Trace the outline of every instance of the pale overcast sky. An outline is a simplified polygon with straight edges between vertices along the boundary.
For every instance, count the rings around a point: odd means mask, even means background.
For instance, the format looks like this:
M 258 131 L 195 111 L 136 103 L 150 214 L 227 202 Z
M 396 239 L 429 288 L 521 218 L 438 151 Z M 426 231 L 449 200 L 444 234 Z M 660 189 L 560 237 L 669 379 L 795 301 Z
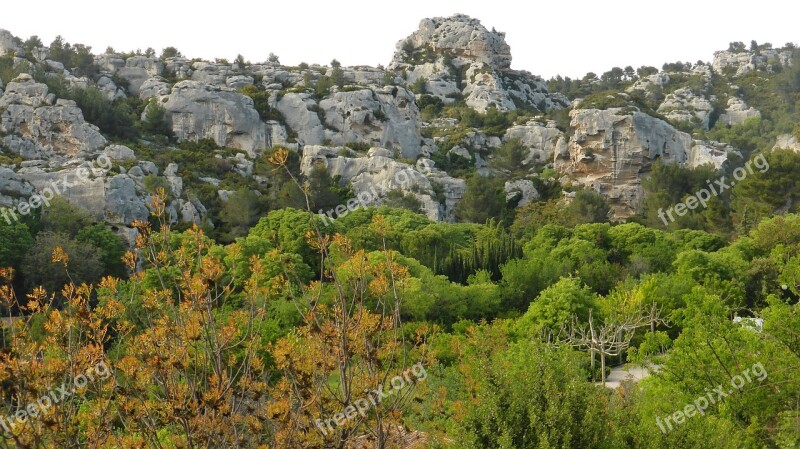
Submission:
M 613 67 L 652 65 L 659 67 L 666 61 L 711 61 L 714 51 L 725 49 L 730 41 L 772 42 L 776 46 L 800 41 L 800 4 L 795 0 L 763 0 L 755 2 L 683 0 L 664 2 L 575 0 L 565 1 L 410 0 L 385 2 L 365 1 L 298 1 L 252 2 L 139 0 L 132 2 L 40 0 L 35 3 L 4 0 L 0 6 L 0 26 L 24 39 L 36 33 L 47 45 L 60 33 L 67 41 L 91 45 L 96 54 L 111 46 L 118 51 L 152 47 L 159 51 L 166 46 L 175 46 L 188 57 L 233 59 L 238 52 L 253 62 L 265 60 L 271 51 L 278 55 L 282 63 L 294 65 L 303 62 L 328 64 L 334 57 L 346 65 L 389 63 L 396 43 L 414 31 L 422 18 L 464 13 L 481 20 L 485 27 L 505 32 L 513 54 L 512 66 L 549 78 L 557 74 L 580 78 L 588 71 L 601 73 Z

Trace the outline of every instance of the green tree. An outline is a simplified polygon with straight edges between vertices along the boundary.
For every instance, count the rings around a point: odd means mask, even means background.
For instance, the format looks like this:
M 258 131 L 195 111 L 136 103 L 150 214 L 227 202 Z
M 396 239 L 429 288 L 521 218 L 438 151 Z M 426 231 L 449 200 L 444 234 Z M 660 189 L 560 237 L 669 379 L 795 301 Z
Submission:
M 484 176 L 478 174 L 474 174 L 466 181 L 466 191 L 462 199 L 456 207 L 456 216 L 461 221 L 477 223 L 485 223 L 491 218 L 511 218 L 505 216 L 506 208 L 505 195 L 503 189 L 502 180 Z
M 79 207 L 72 204 L 62 197 L 56 196 L 50 202 L 50 206 L 44 209 L 41 220 L 43 230 L 55 233 L 61 233 L 73 238 L 82 230 L 92 225 L 94 220 L 87 212 Z
M 166 109 L 155 98 L 151 98 L 146 107 L 144 120 L 142 122 L 142 130 L 149 135 L 161 135 L 169 138 L 173 136 L 173 131 L 168 119 Z
M 38 233 L 33 246 L 23 258 L 21 271 L 25 277 L 25 286 L 29 290 L 37 286 L 42 286 L 49 292 L 60 292 L 62 287 L 71 280 L 77 284 L 98 282 L 103 273 L 102 254 L 93 244 L 76 241 L 67 234 L 46 231 Z M 59 246 L 70 258 L 67 266 L 68 274 L 63 265 L 53 262 L 53 252 Z
M 119 277 L 124 277 L 126 273 L 126 269 L 122 259 L 127 250 L 127 247 L 120 237 L 110 230 L 103 224 L 99 223 L 81 230 L 77 233 L 76 240 L 79 242 L 85 243 L 95 247 L 99 252 L 104 274 Z
M 596 296 L 589 287 L 585 286 L 579 278 L 573 277 L 564 277 L 554 284 L 542 291 L 536 299 L 530 305 L 529 310 L 517 321 L 517 328 L 523 335 L 536 335 L 539 330 L 546 329 L 556 333 L 575 316 L 582 322 L 588 321 L 589 311 L 596 307 Z
M 219 214 L 220 219 L 225 226 L 230 228 L 224 240 L 229 242 L 246 235 L 248 231 L 258 220 L 261 215 L 264 211 L 264 207 L 259 195 L 247 188 L 241 188 L 228 197 L 228 201 L 224 203 Z
M 11 267 L 18 268 L 25 254 L 33 247 L 33 238 L 29 230 L 28 226 L 23 223 L 14 221 L 9 223 L 4 219 L 0 219 L 0 268 Z
M 184 56 L 174 47 L 170 46 L 163 49 L 161 55 L 161 60 L 173 57 L 180 57 Z

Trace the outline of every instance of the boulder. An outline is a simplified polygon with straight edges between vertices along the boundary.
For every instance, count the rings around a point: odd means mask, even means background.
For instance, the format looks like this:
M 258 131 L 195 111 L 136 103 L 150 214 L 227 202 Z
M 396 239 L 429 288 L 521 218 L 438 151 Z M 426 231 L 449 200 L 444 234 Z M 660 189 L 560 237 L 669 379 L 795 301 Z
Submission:
M 149 78 L 162 75 L 163 69 L 163 65 L 160 60 L 143 56 L 134 56 L 127 59 L 124 67 L 117 70 L 116 75 L 128 81 L 129 82 L 128 91 L 131 95 L 139 96 L 142 84 Z
M 695 94 L 691 88 L 681 88 L 667 95 L 665 99 L 658 108 L 657 112 L 666 116 L 667 119 L 671 121 L 696 122 L 702 128 L 707 130 L 709 126 L 710 114 L 714 108 L 711 102 L 702 96 Z
M 103 150 L 103 154 L 107 156 L 113 161 L 120 161 L 131 160 L 136 159 L 134 151 L 126 146 L 113 144 L 115 145 L 110 145 Z
M 156 77 L 154 78 L 149 78 L 142 83 L 139 89 L 139 99 L 145 100 L 154 97 L 160 97 L 170 95 L 170 86 L 162 77 Z
M 253 105 L 252 99 L 231 89 L 216 87 L 195 81 L 182 81 L 174 85 L 169 96 L 162 98 L 162 103 L 166 110 L 168 121 L 176 137 L 181 140 L 213 139 L 219 146 L 237 148 L 245 151 L 252 157 L 256 157 L 259 151 L 266 147 L 266 126 L 261 120 Z
M 526 165 L 537 162 L 542 163 L 548 163 L 553 160 L 554 155 L 565 151 L 566 143 L 563 133 L 555 127 L 555 124 L 551 123 L 545 126 L 538 122 L 533 120 L 523 125 L 515 125 L 507 129 L 502 141 L 507 142 L 513 139 L 518 139 L 529 150 L 529 154 L 523 162 Z
M 116 175 L 107 181 L 105 191 L 105 218 L 106 222 L 128 225 L 135 220 L 145 220 L 149 217 L 149 212 L 144 200 L 139 196 L 133 179 L 126 175 Z
M 710 165 L 717 169 L 721 169 L 728 160 L 731 155 L 735 155 L 741 158 L 742 154 L 731 145 L 714 141 L 707 141 L 695 140 L 687 158 L 685 165 L 689 168 L 694 168 L 705 165 Z
M 339 176 L 342 183 L 351 185 L 356 197 L 360 194 L 371 199 L 369 205 L 381 205 L 388 191 L 397 190 L 414 196 L 420 201 L 423 211 L 430 219 L 438 221 L 453 221 L 456 203 L 463 197 L 466 185 L 464 180 L 453 178 L 443 172 L 433 169 L 433 163 L 414 166 L 380 155 L 376 149 L 370 157 L 351 157 L 339 156 L 342 148 L 308 145 L 303 148 L 303 155 L 301 161 L 301 171 L 308 176 L 315 167 L 324 167 L 331 176 Z M 437 191 L 443 196 L 444 202 L 439 203 Z
M 521 179 L 522 180 L 508 181 L 504 183 L 504 190 L 506 194 L 506 200 L 510 201 L 518 197 L 517 207 L 521 207 L 539 199 L 540 199 L 540 195 L 531 180 Z
M 325 138 L 325 132 L 321 121 L 316 111 L 319 107 L 311 94 L 305 93 L 287 93 L 274 103 L 276 108 L 283 116 L 288 127 L 297 135 L 296 140 L 299 145 L 317 145 L 322 143 Z M 273 97 L 269 100 L 273 102 Z
M 730 126 L 742 123 L 748 119 L 761 116 L 760 111 L 752 107 L 748 107 L 745 101 L 736 97 L 733 97 L 728 100 L 726 112 L 719 116 L 719 122 L 726 124 Z
M 8 31 L 4 29 L 0 29 L 0 56 L 4 56 L 10 52 L 14 52 L 16 55 L 21 57 L 25 55 L 24 50 L 18 45 L 17 45 L 15 37 Z
M 800 141 L 794 136 L 790 134 L 782 134 L 777 137 L 776 143 L 772 149 L 787 149 L 791 150 L 795 152 L 800 152 Z

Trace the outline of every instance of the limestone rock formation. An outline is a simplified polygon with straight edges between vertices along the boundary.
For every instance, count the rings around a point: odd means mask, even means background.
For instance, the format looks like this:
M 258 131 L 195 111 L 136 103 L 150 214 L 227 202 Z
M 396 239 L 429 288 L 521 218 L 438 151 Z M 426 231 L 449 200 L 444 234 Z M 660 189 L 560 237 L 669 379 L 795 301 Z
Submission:
M 324 137 L 336 145 L 343 145 L 350 142 L 361 142 L 383 147 L 398 149 L 403 157 L 415 158 L 420 154 L 422 137 L 421 137 L 419 113 L 412 94 L 402 87 L 389 86 L 382 88 L 373 88 L 342 92 L 337 92 L 319 102 L 319 108 L 323 115 L 325 128 Z
M 694 142 L 688 134 L 678 131 L 665 122 L 640 112 L 626 113 L 619 107 L 606 110 L 580 109 L 571 111 L 570 116 L 574 135 L 567 146 L 567 153 L 555 155 L 555 168 L 577 183 L 591 188 L 608 198 L 616 218 L 626 218 L 637 212 L 642 195 L 640 180 L 657 158 L 672 163 L 685 163 Z
M 752 107 L 750 107 L 742 100 L 736 97 L 733 97 L 728 100 L 726 112 L 720 115 L 719 121 L 728 125 L 740 124 L 750 118 L 761 116 L 760 111 Z
M 301 162 L 301 170 L 306 174 L 310 174 L 314 167 L 323 166 L 331 176 L 340 176 L 341 182 L 350 184 L 355 194 L 369 195 L 373 199 L 372 205 L 380 205 L 388 191 L 397 190 L 413 195 L 421 202 L 423 211 L 430 219 L 438 221 L 453 221 L 455 205 L 462 197 L 466 188 L 465 180 L 453 178 L 442 172 L 433 168 L 432 160 L 423 159 L 415 166 L 396 161 L 388 156 L 389 152 L 384 149 L 371 149 L 367 157 L 351 157 L 339 156 L 342 148 L 308 145 L 303 148 L 303 156 Z M 435 192 L 435 184 L 445 200 L 440 203 Z
M 120 68 L 116 71 L 116 75 L 129 82 L 128 91 L 131 95 L 138 96 L 142 85 L 146 80 L 152 77 L 161 75 L 163 71 L 163 65 L 160 60 L 143 56 L 132 56 L 125 61 L 125 66 Z
M 679 89 L 667 95 L 665 99 L 658 108 L 657 112 L 666 116 L 670 121 L 697 122 L 701 128 L 708 129 L 709 125 L 710 114 L 714 108 L 711 101 L 700 95 L 698 95 L 689 87 Z
M 533 120 L 523 125 L 514 125 L 507 130 L 502 140 L 507 142 L 513 139 L 519 139 L 524 146 L 529 149 L 529 156 L 522 162 L 527 165 L 532 163 L 548 163 L 552 161 L 555 154 L 566 152 L 566 140 L 563 133 L 555 127 L 555 123 L 550 122 L 545 126 L 539 122 Z
M 504 183 L 504 190 L 506 194 L 506 200 L 509 201 L 513 200 L 514 198 L 518 198 L 517 206 L 521 207 L 539 199 L 540 199 L 540 195 L 531 180 L 521 179 L 522 180 L 508 181 Z
M 160 99 L 167 112 L 168 120 L 176 137 L 181 140 L 213 139 L 218 145 L 242 149 L 253 157 L 266 147 L 266 126 L 254 108 L 252 99 L 229 88 L 211 86 L 200 82 L 187 80 L 176 83 L 169 95 Z
M 777 137 L 776 143 L 772 149 L 787 149 L 791 150 L 795 152 L 800 152 L 800 141 L 794 136 L 790 134 L 782 134 Z
M 731 145 L 714 141 L 705 141 L 695 140 L 686 160 L 686 166 L 692 168 L 710 164 L 719 170 L 728 161 L 730 156 L 735 155 L 741 158 L 742 154 Z
M 788 50 L 781 51 L 772 49 L 767 50 L 762 50 L 757 54 L 747 51 L 742 52 L 720 51 L 714 53 L 714 59 L 712 65 L 714 71 L 718 73 L 725 73 L 729 71 L 733 72 L 737 78 L 754 70 L 763 70 L 772 71 L 775 64 L 779 64 L 784 67 L 792 65 L 792 52 Z
M 422 20 L 418 30 L 397 44 L 397 49 L 388 70 L 407 75 L 406 82 L 413 83 L 423 77 L 426 81 L 426 87 L 430 92 L 446 101 L 459 94 L 465 98 L 465 103 L 482 113 L 493 107 L 501 111 L 513 110 L 522 105 L 534 107 L 544 112 L 550 109 L 565 107 L 569 101 L 562 95 L 549 93 L 542 79 L 525 72 L 511 70 L 511 52 L 504 33 L 487 30 L 480 22 L 465 15 L 458 14 L 447 18 L 440 17 Z M 465 75 L 460 86 L 457 81 L 462 70 Z
M 12 152 L 28 159 L 41 159 L 53 155 L 61 155 L 72 156 L 92 153 L 106 146 L 106 140 L 94 125 L 85 122 L 81 111 L 73 101 L 60 99 L 56 101 L 54 96 L 49 93 L 46 85 L 35 82 L 30 75 L 22 74 L 15 80 L 9 83 L 0 101 L 0 132 L 7 134 L 3 139 L 3 144 Z
M 8 31 L 4 29 L 0 29 L 0 56 L 4 56 L 10 52 L 14 52 L 18 56 L 24 56 L 24 51 L 15 41 L 15 37 Z

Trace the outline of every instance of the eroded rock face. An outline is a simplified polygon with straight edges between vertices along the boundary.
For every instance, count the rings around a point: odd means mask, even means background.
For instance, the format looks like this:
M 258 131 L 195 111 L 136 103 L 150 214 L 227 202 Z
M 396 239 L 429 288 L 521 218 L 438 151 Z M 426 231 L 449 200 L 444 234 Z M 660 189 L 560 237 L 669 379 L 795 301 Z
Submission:
M 719 120 L 721 122 L 730 125 L 740 124 L 748 119 L 761 116 L 760 111 L 752 107 L 748 107 L 745 101 L 735 97 L 733 97 L 728 100 L 726 112 L 720 115 Z
M 508 129 L 503 137 L 503 141 L 507 142 L 513 139 L 519 139 L 524 146 L 529 149 L 529 156 L 522 162 L 527 165 L 532 163 L 547 163 L 553 160 L 555 154 L 566 152 L 566 140 L 562 132 L 556 128 L 554 123 L 550 123 L 546 126 L 536 121 L 530 121 L 524 125 L 515 125 Z
M 16 44 L 14 37 L 10 32 L 4 29 L 0 29 L 0 56 L 4 56 L 10 52 L 15 52 L 17 56 L 24 56 L 24 50 Z
M 316 111 L 319 107 L 311 94 L 305 93 L 287 93 L 278 100 L 274 102 L 276 109 L 282 114 L 286 121 L 287 126 L 297 134 L 296 141 L 301 145 L 316 145 L 321 144 L 325 137 L 324 128 Z
M 800 152 L 800 141 L 794 136 L 790 134 L 782 134 L 777 137 L 776 143 L 772 149 L 787 149 L 791 150 L 795 152 Z
M 555 168 L 573 181 L 593 189 L 608 198 L 616 218 L 626 218 L 637 212 L 643 194 L 640 184 L 641 177 L 648 172 L 653 162 L 658 158 L 670 163 L 685 163 L 694 142 L 689 135 L 676 130 L 668 123 L 640 112 L 626 113 L 620 108 L 606 110 L 588 109 L 573 110 L 570 114 L 574 135 L 568 144 L 566 154 L 555 154 Z
M 203 83 L 187 80 L 175 84 L 169 96 L 161 97 L 162 103 L 167 112 L 167 118 L 176 137 L 181 140 L 213 139 L 219 146 L 226 146 L 243 150 L 253 157 L 266 146 L 266 126 L 254 108 L 252 99 L 231 89 L 216 87 Z
M 714 141 L 707 141 L 695 140 L 686 160 L 686 166 L 690 168 L 696 168 L 705 165 L 711 165 L 717 169 L 721 169 L 733 154 L 741 158 L 741 153 L 731 145 Z
M 506 42 L 504 33 L 488 30 L 477 20 L 464 15 L 455 15 L 450 17 L 421 20 L 419 29 L 397 44 L 397 49 L 388 70 L 407 75 L 405 81 L 411 84 L 421 78 L 425 79 L 427 92 L 450 104 L 457 93 L 463 96 L 467 105 L 482 113 L 491 108 L 506 111 L 514 110 L 520 105 L 533 106 L 542 111 L 567 106 L 568 100 L 562 95 L 553 95 L 549 93 L 543 80 L 528 73 L 510 69 L 511 57 L 510 48 Z M 460 85 L 456 82 L 458 73 L 463 71 L 466 75 Z
M 36 82 L 26 73 L 7 85 L 5 93 L 0 99 L 0 131 L 6 134 L 14 134 L 3 139 L 4 144 L 11 152 L 29 159 L 39 159 L 54 155 L 72 156 L 92 153 L 104 147 L 107 143 L 96 127 L 84 121 L 82 112 L 73 101 L 60 99 L 56 101 L 54 96 L 48 93 L 48 86 Z
M 149 78 L 162 75 L 163 69 L 163 65 L 160 60 L 143 56 L 134 56 L 126 59 L 125 66 L 118 69 L 116 75 L 128 81 L 129 83 L 128 92 L 132 95 L 139 96 L 141 85 Z
M 326 127 L 325 138 L 337 145 L 343 145 L 350 142 L 363 142 L 382 147 L 398 149 L 403 157 L 416 158 L 421 152 L 421 136 L 419 112 L 414 101 L 414 96 L 404 88 L 390 86 L 383 88 L 375 88 L 344 92 L 337 92 L 319 102 L 319 107 L 323 114 Z
M 429 47 L 434 51 L 446 51 L 465 61 L 483 63 L 500 70 L 510 68 L 511 58 L 510 48 L 505 41 L 505 33 L 489 31 L 477 20 L 465 15 L 458 14 L 447 18 L 440 17 L 424 19 L 420 22 L 419 29 L 407 38 L 398 43 L 394 61 L 402 61 L 411 55 L 405 54 L 405 48 L 425 48 Z
M 665 115 L 670 121 L 697 122 L 700 127 L 707 130 L 709 125 L 710 114 L 714 108 L 711 101 L 700 95 L 695 94 L 690 88 L 681 88 L 667 95 L 665 99 L 656 111 Z
M 463 195 L 466 188 L 465 180 L 450 177 L 445 173 L 434 169 L 432 161 L 421 158 L 416 166 L 396 161 L 388 156 L 389 150 L 374 148 L 370 150 L 367 157 L 353 157 L 339 156 L 343 148 L 308 145 L 303 148 L 301 170 L 308 176 L 316 166 L 324 167 L 331 176 L 340 176 L 343 183 L 350 183 L 356 195 L 363 194 L 372 198 L 370 205 L 381 205 L 387 193 L 392 190 L 399 190 L 407 194 L 412 194 L 420 201 L 423 211 L 430 219 L 438 221 L 454 221 L 454 208 Z M 434 183 L 442 193 L 445 202 L 439 203 L 434 189 Z
M 772 49 L 760 51 L 758 55 L 750 51 L 741 52 L 719 51 L 714 53 L 714 59 L 712 65 L 713 70 L 718 73 L 723 73 L 729 70 L 734 72 L 737 77 L 748 73 L 754 70 L 763 70 L 772 71 L 775 64 L 780 64 L 784 67 L 792 65 L 792 52 L 788 50 L 781 51 Z

